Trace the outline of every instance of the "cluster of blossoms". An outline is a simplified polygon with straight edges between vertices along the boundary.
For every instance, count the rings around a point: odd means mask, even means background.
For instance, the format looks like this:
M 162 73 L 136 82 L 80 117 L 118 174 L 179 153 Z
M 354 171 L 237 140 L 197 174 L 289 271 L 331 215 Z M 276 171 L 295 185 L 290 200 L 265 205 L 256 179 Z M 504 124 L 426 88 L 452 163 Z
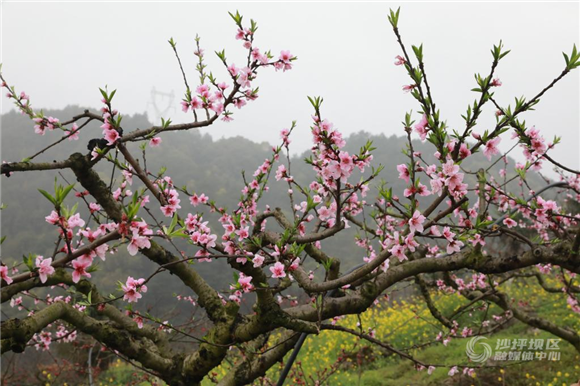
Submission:
M 122 286 L 122 290 L 124 293 L 123 299 L 128 301 L 129 303 L 134 302 L 136 303 L 142 296 L 141 293 L 147 293 L 147 287 L 148 286 L 144 285 L 145 279 L 141 278 L 136 280 L 132 277 L 128 277 L 126 283 Z
M 53 324 L 47 325 L 45 330 L 44 330 L 39 333 L 35 333 L 30 340 L 29 344 L 33 345 L 37 350 L 48 351 L 52 342 L 54 341 L 52 332 L 47 330 L 53 327 Z M 62 324 L 57 324 L 55 333 L 56 337 L 56 341 L 63 343 L 69 343 L 74 341 L 77 337 L 77 331 L 75 330 L 70 331 Z M 67 302 L 70 303 L 70 296 Z
M 48 223 L 59 227 L 60 237 L 65 240 L 65 244 L 60 251 L 69 254 L 74 252 L 72 241 L 74 233 L 73 229 L 77 227 L 81 228 L 85 226 L 85 221 L 81 219 L 79 213 L 69 216 L 68 219 L 57 212 L 53 210 L 50 215 L 44 218 Z M 91 252 L 83 255 L 71 262 L 73 269 L 72 277 L 75 284 L 80 280 L 82 276 L 92 277 L 86 270 L 92 263 L 93 257 L 98 254 L 104 257 L 104 254 L 108 248 L 108 244 L 103 244 L 98 248 Z M 46 281 L 46 275 L 51 275 L 54 271 L 50 265 L 53 259 L 44 259 L 40 255 L 36 260 L 36 264 L 39 269 L 40 279 Z
M 197 214 L 195 215 L 188 213 L 187 217 L 184 222 L 186 229 L 189 234 L 191 242 L 195 245 L 199 246 L 203 249 L 198 250 L 195 256 L 198 257 L 200 262 L 205 261 L 212 261 L 209 258 L 209 253 L 208 249 L 216 246 L 217 235 L 211 233 L 211 229 L 207 226 L 208 222 L 203 220 L 203 218 Z
M 224 91 L 230 86 L 223 82 L 217 85 L 217 90 L 211 93 L 210 87 L 206 84 L 199 85 L 196 89 L 196 96 L 188 97 L 181 102 L 183 112 L 187 112 L 191 109 L 192 111 L 197 110 L 213 110 L 218 116 L 224 112 L 224 101 L 225 103 Z
M 107 102 L 104 98 L 102 101 L 105 105 L 101 110 L 104 121 L 103 125 L 100 126 L 103 130 L 103 134 L 108 146 L 113 146 L 119 139 L 121 135 L 118 129 L 117 124 L 115 121 L 115 117 L 119 114 L 117 110 L 111 110 Z
M 41 349 L 45 351 L 49 350 L 49 347 L 52 342 L 52 333 L 48 331 L 43 331 L 39 334 L 34 334 L 32 340 L 32 341 L 36 343 L 34 345 L 37 351 Z
M 22 297 L 20 296 L 18 297 L 13 297 L 10 302 L 10 306 L 11 308 L 18 307 L 16 308 L 20 311 L 23 310 L 22 301 L 23 303 Z
M 354 155 L 350 155 L 348 152 L 340 150 L 347 144 L 339 131 L 333 128 L 333 124 L 326 120 L 322 120 L 315 116 L 312 131 L 314 145 L 312 149 L 313 156 L 312 163 L 313 168 L 316 173 L 320 183 L 319 184 L 318 194 L 325 197 L 329 194 L 331 189 L 337 189 L 337 182 L 346 183 L 348 179 L 357 167 L 362 173 L 370 164 L 373 158 L 366 148 L 364 154 Z
M 525 158 L 532 164 L 532 169 L 537 171 L 541 169 L 542 165 L 541 158 L 548 150 L 554 148 L 554 143 L 547 143 L 543 136 L 540 135 L 540 131 L 534 127 L 531 127 L 523 133 L 518 132 L 514 132 L 512 139 L 513 138 L 519 137 Z
M 484 289 L 489 287 L 486 281 L 486 276 L 483 274 L 472 274 L 470 283 L 466 283 L 464 279 L 455 277 L 451 277 L 455 282 L 457 286 L 458 291 L 468 290 L 473 291 L 477 289 Z M 494 285 L 498 285 L 495 282 Z
M 224 213 L 219 220 L 224 230 L 224 233 L 221 238 L 223 242 L 224 249 L 227 254 L 234 255 L 248 255 L 248 257 L 239 257 L 235 260 L 239 263 L 245 264 L 250 256 L 244 249 L 243 242 L 250 237 L 249 227 L 253 224 L 251 218 L 244 213 L 239 213 L 239 215 L 234 217 L 226 213 Z
M 184 301 L 188 302 L 194 306 L 196 306 L 197 302 L 196 301 L 192 296 L 188 296 L 176 295 L 176 299 L 180 301 Z
M 125 198 L 132 197 L 134 192 L 127 187 L 132 186 L 133 181 L 132 177 L 134 172 L 130 165 L 124 165 L 124 169 L 122 170 L 123 180 L 120 185 L 112 194 L 114 200 L 119 201 Z M 141 206 L 146 205 L 143 201 Z
M 21 107 L 21 111 L 24 115 L 26 112 L 24 108 L 28 107 L 30 104 L 30 99 L 28 95 L 23 91 L 19 94 L 15 91 L 13 87 L 9 87 L 7 83 L 3 81 L 2 80 L 1 87 L 8 89 L 7 90 L 6 97 L 10 99 L 14 99 L 16 104 L 23 107 Z
M 466 375 L 470 377 L 474 377 L 475 375 L 475 370 L 472 368 L 464 367 L 462 373 L 462 374 Z M 459 371 L 458 366 L 454 366 L 449 370 L 448 374 L 450 377 L 460 372 Z
M 77 335 L 77 331 L 76 329 L 71 331 L 66 328 L 65 325 L 61 324 L 57 327 L 56 336 L 56 337 L 60 342 L 67 343 L 74 342 L 72 341 L 76 340 Z
M 447 188 L 450 194 L 456 199 L 460 199 L 466 195 L 468 186 L 467 184 L 463 182 L 464 174 L 459 171 L 460 170 L 459 166 L 452 159 L 448 159 L 442 166 L 441 171 L 435 172 L 436 168 L 433 166 L 429 166 L 425 171 L 431 179 L 430 183 L 432 193 L 441 195 L 443 188 Z
M 279 159 L 280 148 L 273 148 L 274 154 L 271 159 L 265 159 L 263 163 L 257 168 L 253 174 L 253 180 L 245 185 L 241 192 L 243 196 L 236 211 L 231 215 L 222 210 L 218 210 L 222 215 L 219 220 L 224 230 L 221 240 L 222 240 L 225 252 L 231 255 L 238 255 L 242 257 L 236 257 L 236 262 L 242 264 L 252 261 L 254 267 L 261 267 L 265 259 L 262 255 L 258 254 L 254 255 L 246 249 L 244 244 L 250 236 L 250 226 L 255 226 L 254 217 L 258 214 L 257 207 L 257 202 L 262 192 L 267 190 L 265 184 L 274 162 Z M 261 225 L 263 230 L 267 221 L 263 221 Z M 292 131 L 289 129 L 288 134 Z
M 502 222 L 506 227 L 511 228 L 518 225 L 523 228 L 525 227 L 535 230 L 545 241 L 549 241 L 549 236 L 548 231 L 558 229 L 558 227 L 570 227 L 574 222 L 573 218 L 559 215 L 564 211 L 554 200 L 547 200 L 539 196 L 532 201 L 524 204 L 506 194 L 500 194 L 497 189 L 493 194 L 488 193 L 490 200 L 497 204 L 499 211 L 506 212 L 517 211 L 518 215 L 521 215 L 522 219 L 519 224 L 510 217 L 506 217 Z M 527 227 L 523 219 L 530 221 Z
M 163 191 L 167 204 L 161 207 L 163 214 L 167 217 L 172 217 L 177 211 L 177 210 L 181 208 L 180 203 L 179 194 L 177 190 L 172 188 L 173 187 L 168 187 Z
M 292 70 L 292 61 L 296 59 L 287 51 L 281 51 L 278 61 L 270 62 L 273 57 L 269 52 L 262 53 L 259 48 L 253 46 L 253 41 L 255 29 L 242 28 L 241 19 L 236 21 L 238 28 L 236 39 L 243 41 L 243 47 L 249 51 L 248 60 L 246 66 L 238 67 L 233 63 L 227 65 L 224 52 L 217 54 L 226 67 L 235 85 L 234 90 L 228 95 L 223 94 L 230 86 L 224 82 L 218 83 L 211 74 L 209 78 L 204 72 L 204 50 L 199 47 L 199 39 L 197 39 L 198 47 L 194 53 L 199 58 L 198 71 L 200 72 L 201 84 L 196 87 L 194 96 L 188 89 L 181 103 L 183 112 L 192 111 L 197 118 L 196 110 L 213 111 L 216 116 L 222 116 L 222 120 L 228 122 L 232 120 L 232 113 L 226 110 L 227 105 L 231 103 L 240 110 L 248 102 L 258 98 L 258 89 L 252 89 L 252 81 L 256 78 L 258 68 L 262 66 L 272 66 L 277 70 Z M 205 83 L 205 79 L 209 79 L 216 90 L 211 90 L 210 85 Z
M 251 50 L 251 57 L 254 62 L 257 62 L 261 65 L 266 65 L 270 64 L 269 61 L 272 57 L 269 53 L 261 53 L 259 49 L 252 46 L 253 44 L 254 31 L 247 28 L 238 28 L 235 38 L 238 40 L 242 40 L 244 48 Z M 282 70 L 284 71 L 293 69 L 291 61 L 295 59 L 288 50 L 282 50 L 278 59 L 276 62 L 272 63 L 276 70 Z
M 51 117 L 37 117 L 32 119 L 36 123 L 34 127 L 35 133 L 41 135 L 45 135 L 47 128 L 49 131 L 53 131 L 56 128 L 60 127 L 59 119 L 49 116 Z
M 243 293 L 247 293 L 253 291 L 254 287 L 251 282 L 253 278 L 242 273 L 241 272 L 237 282 L 235 285 L 230 285 L 230 289 L 234 291 L 229 297 L 229 300 L 233 301 L 239 304 L 241 303 L 241 298 Z
M 143 220 L 139 221 L 133 220 L 135 221 L 131 221 L 128 234 L 132 237 L 127 247 L 129 254 L 133 256 L 137 254 L 140 249 L 147 249 L 151 247 L 150 237 L 154 232 L 149 228 L 147 223 Z
M 60 251 L 69 254 L 73 253 L 84 244 L 81 237 L 75 244 L 76 248 L 73 245 L 74 228 L 79 228 L 76 236 L 83 237 L 90 243 L 94 242 L 100 236 L 104 235 L 117 229 L 118 225 L 114 223 L 101 224 L 98 228 L 93 231 L 89 228 L 84 228 L 85 221 L 81 218 L 79 212 L 66 218 L 53 210 L 50 215 L 45 218 L 48 223 L 59 226 L 60 237 L 65 240 L 65 244 Z M 73 269 L 72 276 L 74 282 L 76 283 L 83 277 L 91 277 L 90 273 L 86 270 L 92 265 L 94 258 L 98 256 L 104 261 L 106 253 L 109 249 L 109 244 L 103 243 L 72 261 L 71 264 Z M 53 258 L 45 259 L 41 256 L 36 257 L 36 265 L 41 281 L 46 282 L 48 276 L 54 273 L 54 268 L 51 266 Z

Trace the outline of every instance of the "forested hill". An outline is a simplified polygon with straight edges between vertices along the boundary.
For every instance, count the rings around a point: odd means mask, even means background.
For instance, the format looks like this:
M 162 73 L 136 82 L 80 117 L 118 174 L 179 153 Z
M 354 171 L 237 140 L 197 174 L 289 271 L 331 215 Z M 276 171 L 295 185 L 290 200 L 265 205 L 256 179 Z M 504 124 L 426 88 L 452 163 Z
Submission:
M 167 167 L 167 175 L 171 176 L 177 186 L 187 185 L 188 190 L 206 194 L 220 206 L 232 208 L 238 203 L 243 185 L 242 170 L 250 177 L 256 168 L 271 155 L 271 145 L 266 143 L 254 143 L 242 137 L 215 140 L 199 131 L 193 130 L 186 132 L 164 133 L 160 147 L 147 149 L 147 168 L 155 172 L 162 166 Z M 23 254 L 33 253 L 48 256 L 53 252 L 56 229 L 43 220 L 51 211 L 51 204 L 38 192 L 39 187 L 51 191 L 58 171 L 17 173 L 9 178 L 2 176 L 2 201 L 7 207 L 1 212 L 2 234 L 7 239 L 2 246 L 3 261 L 20 260 Z M 3 161 L 19 161 L 34 154 L 61 137 L 61 131 L 47 132 L 44 137 L 34 133 L 33 122 L 15 111 L 2 116 L 1 155 Z M 380 177 L 402 197 L 404 182 L 397 178 L 396 164 L 408 162 L 401 150 L 407 145 L 404 137 L 373 135 L 361 132 L 347 138 L 347 151 L 354 153 L 370 139 L 375 147 L 373 165 L 385 165 Z M 146 276 L 154 270 L 148 261 L 139 255 L 132 257 L 124 252 L 125 248 L 121 247 L 117 255 L 108 257 L 106 262 L 100 264 L 100 271 L 93 274 L 97 281 L 104 281 L 106 289 L 113 290 L 117 280 L 125 281 L 128 275 L 139 277 Z M 79 141 L 65 141 L 35 158 L 34 161 L 49 161 L 66 159 L 72 152 L 88 153 L 87 144 L 90 139 L 101 137 L 99 125 L 95 123 L 81 130 Z M 324 241 L 323 245 L 329 252 L 344 258 L 344 269 L 363 261 L 361 251 L 351 240 L 357 231 L 350 229 L 339 237 Z M 226 289 L 232 278 L 228 270 L 222 270 L 222 262 L 198 263 L 197 268 L 208 281 L 222 289 Z M 286 182 L 276 182 L 272 174 L 270 191 L 266 193 L 260 205 L 280 207 L 286 211 L 290 209 Z M 313 178 L 313 171 L 302 160 L 308 153 L 292 159 L 292 173 L 297 181 L 306 186 Z M 150 302 L 162 294 L 182 291 L 175 281 L 156 279 L 149 286 L 160 291 L 147 297 Z M 151 126 L 144 114 L 123 117 L 123 128 L 127 131 Z M 81 107 L 71 106 L 59 111 L 45 111 L 45 115 L 56 117 L 63 121 L 83 111 Z M 414 149 L 422 153 L 428 162 L 434 162 L 433 149 L 429 143 L 414 142 Z M 479 153 L 463 163 L 465 169 L 475 171 L 487 162 Z M 102 161 L 97 168 L 104 180 L 109 181 L 111 165 Z M 193 210 L 186 197 L 182 197 L 182 211 Z M 70 172 L 63 171 L 62 176 L 72 183 L 76 181 Z M 531 185 L 538 186 L 541 180 L 530 173 Z M 136 144 L 129 144 L 135 155 L 141 156 Z M 215 233 L 222 235 L 221 227 L 214 224 Z M 377 194 L 372 190 L 367 199 L 372 200 Z M 510 162 L 509 173 L 513 174 L 514 162 Z M 496 177 L 503 162 L 496 164 Z M 304 125 L 295 130 L 310 130 Z M 241 135 L 245 128 L 240 128 Z

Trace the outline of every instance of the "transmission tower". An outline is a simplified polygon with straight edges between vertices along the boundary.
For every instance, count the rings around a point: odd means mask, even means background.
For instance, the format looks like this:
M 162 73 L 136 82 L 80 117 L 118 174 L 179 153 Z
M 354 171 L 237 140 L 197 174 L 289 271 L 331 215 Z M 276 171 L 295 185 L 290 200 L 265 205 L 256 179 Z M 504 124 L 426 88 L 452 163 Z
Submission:
M 169 92 L 163 92 L 157 91 L 154 86 L 151 91 L 150 98 L 145 109 L 149 113 L 152 106 L 154 112 L 154 116 L 149 118 L 153 118 L 153 123 L 158 124 L 160 121 L 161 117 L 168 119 L 168 113 L 171 111 L 175 112 L 176 110 L 174 103 L 175 97 L 174 91 Z

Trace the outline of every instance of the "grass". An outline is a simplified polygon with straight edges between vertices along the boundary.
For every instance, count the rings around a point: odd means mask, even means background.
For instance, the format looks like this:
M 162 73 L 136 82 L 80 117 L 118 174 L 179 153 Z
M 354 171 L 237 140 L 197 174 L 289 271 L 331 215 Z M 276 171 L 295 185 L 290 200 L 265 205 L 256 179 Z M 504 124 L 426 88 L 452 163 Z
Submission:
M 430 376 L 426 370 L 418 371 L 411 361 L 401 359 L 350 334 L 333 331 L 323 331 L 318 336 L 308 336 L 286 385 L 301 384 L 301 380 L 312 386 L 317 379 L 326 385 L 387 385 L 391 386 L 418 385 L 562 385 L 569 386 L 580 379 L 580 357 L 577 351 L 564 340 L 559 343 L 560 360 L 552 361 L 535 359 L 530 361 L 493 361 L 493 357 L 487 362 L 488 368 L 475 369 L 475 376 L 459 374 L 449 378 L 449 368 L 437 368 Z M 338 321 L 340 325 L 354 329 L 374 330 L 377 338 L 399 349 L 408 348 L 428 342 L 434 342 L 441 329 L 421 299 L 411 298 L 409 300 L 391 303 L 381 302 L 358 317 L 353 315 Z M 567 305 L 565 295 L 545 292 L 536 286 L 519 284 L 503 285 L 501 289 L 516 299 L 526 299 L 519 306 L 529 312 L 575 330 L 580 331 L 580 315 L 573 313 Z M 453 365 L 458 364 L 476 367 L 475 363 L 470 363 L 465 351 L 467 339 L 453 337 L 445 347 L 440 341 L 422 348 L 409 350 L 410 354 L 426 363 Z M 498 339 L 553 339 L 553 335 L 515 321 L 506 324 L 504 328 L 487 337 L 486 343 L 490 345 L 494 353 Z M 434 296 L 435 304 L 447 316 L 466 302 L 458 294 Z M 466 326 L 475 329 L 486 314 L 484 309 L 474 309 L 459 317 L 460 331 Z M 281 366 L 269 370 L 267 377 L 273 381 L 277 380 Z M 504 314 L 498 307 L 493 306 L 487 311 L 487 316 Z M 218 379 L 230 369 L 224 366 L 217 369 Z M 345 359 L 337 366 L 337 360 L 341 352 Z M 330 372 L 334 373 L 325 379 Z
M 379 386 L 432 385 L 496 385 L 569 386 L 580 379 L 580 354 L 564 340 L 559 343 L 560 360 L 554 361 L 536 359 L 524 362 L 488 360 L 486 368 L 477 368 L 473 376 L 458 374 L 452 377 L 448 375 L 449 367 L 438 367 L 430 376 L 426 370 L 418 371 L 412 361 L 402 359 L 355 336 L 343 332 L 323 331 L 319 335 L 308 337 L 287 380 L 286 385 L 314 384 L 315 380 L 321 380 L 320 385 L 344 386 L 351 385 Z M 377 338 L 399 349 L 409 349 L 408 353 L 426 363 L 449 365 L 461 364 L 476 367 L 474 363 L 470 363 L 465 351 L 468 338 L 453 337 L 446 346 L 435 340 L 441 329 L 421 299 L 412 297 L 405 301 L 380 302 L 359 316 L 353 315 L 337 321 L 339 325 L 367 332 L 373 329 Z M 575 330 L 580 331 L 580 315 L 573 313 L 567 305 L 565 295 L 544 292 L 541 288 L 514 283 L 501 288 L 515 299 L 526 299 L 519 306 L 529 312 Z M 162 382 L 142 378 L 145 374 L 122 362 L 117 362 L 98 377 L 98 386 L 119 385 L 136 385 L 143 386 L 162 385 Z M 486 343 L 490 345 L 494 352 L 499 339 L 550 339 L 552 335 L 518 322 L 509 322 L 500 330 L 487 337 Z M 480 303 L 457 319 L 460 325 L 459 332 L 466 326 L 476 330 L 485 315 L 503 315 L 502 311 L 494 305 L 485 312 Z M 443 314 L 450 315 L 466 301 L 458 294 L 445 295 L 434 295 L 434 301 Z M 281 363 L 267 372 L 267 378 L 275 384 L 282 367 Z M 224 364 L 214 370 L 219 380 L 231 369 L 230 365 Z M 228 358 L 234 364 L 240 360 L 239 352 L 232 350 Z M 214 384 L 207 377 L 202 384 L 206 386 Z M 419 348 L 409 348 L 431 342 Z M 343 359 L 338 363 L 339 355 Z

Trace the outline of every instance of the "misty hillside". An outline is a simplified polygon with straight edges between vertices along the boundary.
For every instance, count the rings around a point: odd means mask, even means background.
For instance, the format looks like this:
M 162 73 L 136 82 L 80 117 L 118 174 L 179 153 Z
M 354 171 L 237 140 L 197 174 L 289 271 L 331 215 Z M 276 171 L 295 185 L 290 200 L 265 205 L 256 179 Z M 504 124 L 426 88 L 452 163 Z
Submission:
M 232 208 L 238 203 L 243 186 L 242 169 L 249 177 L 265 158 L 271 157 L 271 145 L 266 143 L 254 143 L 242 137 L 215 140 L 203 131 L 193 130 L 187 132 L 164 133 L 159 148 L 147 148 L 147 168 L 154 173 L 163 166 L 167 167 L 166 175 L 171 176 L 176 186 L 187 186 L 189 191 L 206 194 L 220 206 Z M 39 187 L 51 192 L 55 176 L 62 180 L 57 171 L 41 172 L 16 173 L 9 178 L 2 177 L 2 202 L 7 206 L 1 213 L 2 235 L 7 237 L 2 247 L 3 262 L 20 260 L 23 254 L 32 253 L 47 256 L 52 254 L 57 231 L 43 220 L 52 210 L 50 203 L 38 192 Z M 35 135 L 32 122 L 15 111 L 2 116 L 1 150 L 3 161 L 19 161 L 34 154 L 61 137 L 60 131 L 48 132 L 45 136 Z M 408 162 L 401 150 L 407 145 L 403 137 L 375 135 L 360 132 L 347 138 L 347 151 L 354 153 L 370 139 L 375 146 L 373 166 L 385 165 L 380 177 L 402 197 L 404 182 L 397 178 L 396 164 Z M 122 246 L 116 255 L 110 256 L 93 275 L 95 282 L 100 282 L 103 290 L 114 291 L 117 280 L 125 281 L 127 276 L 146 277 L 156 268 L 141 256 L 129 256 Z M 35 158 L 35 162 L 66 159 L 73 152 L 87 153 L 88 140 L 102 136 L 100 126 L 95 123 L 80 131 L 78 141 L 65 141 Z M 352 228 L 331 239 L 322 242 L 329 254 L 343 257 L 343 271 L 363 261 L 361 251 L 352 241 L 357 230 Z M 184 290 L 165 273 L 156 277 L 149 286 L 150 291 L 144 303 L 152 306 L 174 293 Z M 227 290 L 228 284 L 233 281 L 230 270 L 223 268 L 223 262 L 197 263 L 196 268 L 210 283 L 220 289 Z M 267 205 L 290 211 L 286 182 L 276 182 L 272 174 L 270 188 L 259 205 L 262 209 Z M 302 160 L 308 153 L 292 159 L 292 174 L 301 185 L 308 185 L 315 173 Z M 123 117 L 123 127 L 125 131 L 149 127 L 145 114 Z M 83 111 L 83 108 L 72 106 L 60 111 L 45 111 L 45 115 L 57 117 L 63 121 Z M 462 166 L 474 172 L 488 161 L 478 154 L 466 160 Z M 414 142 L 415 151 L 420 151 L 428 162 L 434 162 L 433 151 L 429 143 Z M 107 183 L 110 179 L 111 165 L 101 161 L 96 169 Z M 193 210 L 186 197 L 182 197 L 182 213 Z M 62 176 L 72 183 L 76 180 L 70 171 L 62 171 Z M 129 146 L 135 156 L 141 158 L 141 151 L 132 142 Z M 212 227 L 219 236 L 222 230 L 213 217 Z M 531 186 L 538 186 L 540 179 L 530 174 Z M 373 189 L 366 200 L 372 201 L 377 194 Z M 503 166 L 502 162 L 496 165 L 496 172 Z M 82 215 L 87 210 L 80 205 Z M 149 207 L 158 209 L 153 202 Z M 186 251 L 189 246 L 180 244 Z M 72 196 L 69 206 L 75 202 Z M 166 219 L 160 214 L 157 219 Z M 305 126 L 297 129 L 308 130 Z

